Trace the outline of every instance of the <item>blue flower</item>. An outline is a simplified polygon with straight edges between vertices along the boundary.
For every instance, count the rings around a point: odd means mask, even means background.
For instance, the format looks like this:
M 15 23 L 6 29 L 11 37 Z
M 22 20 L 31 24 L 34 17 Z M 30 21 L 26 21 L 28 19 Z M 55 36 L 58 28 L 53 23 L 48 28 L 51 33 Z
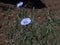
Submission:
M 19 1 L 21 2 L 17 3 L 17 8 L 21 7 L 23 4 L 23 2 Z
M 28 25 L 31 21 L 31 19 L 29 18 L 25 18 L 21 20 L 21 25 Z

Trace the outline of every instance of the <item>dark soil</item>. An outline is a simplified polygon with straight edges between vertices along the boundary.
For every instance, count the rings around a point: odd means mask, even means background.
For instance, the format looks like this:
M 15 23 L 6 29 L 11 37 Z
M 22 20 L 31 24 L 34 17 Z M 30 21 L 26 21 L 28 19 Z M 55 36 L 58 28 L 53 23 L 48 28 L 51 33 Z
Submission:
M 8 43 L 8 39 L 9 40 L 7 36 L 6 37 L 5 32 L 8 32 L 10 30 L 9 27 L 11 25 L 16 23 L 16 17 L 19 10 L 20 9 L 18 9 L 13 5 L 8 4 L 0 3 L 0 45 L 3 45 L 3 43 Z M 36 23 L 43 23 L 44 19 L 44 13 L 45 15 L 49 8 L 50 9 L 51 9 L 54 14 L 55 15 L 59 17 L 60 19 L 60 0 L 42 0 L 42 2 L 44 2 L 47 7 L 48 8 L 36 9 L 35 8 L 35 13 L 34 11 Z M 57 39 L 60 44 L 60 26 L 59 24 L 56 31 L 58 35 L 57 34 L 58 38 Z M 27 15 L 31 15 L 31 9 L 26 9 L 29 11 L 25 14 Z

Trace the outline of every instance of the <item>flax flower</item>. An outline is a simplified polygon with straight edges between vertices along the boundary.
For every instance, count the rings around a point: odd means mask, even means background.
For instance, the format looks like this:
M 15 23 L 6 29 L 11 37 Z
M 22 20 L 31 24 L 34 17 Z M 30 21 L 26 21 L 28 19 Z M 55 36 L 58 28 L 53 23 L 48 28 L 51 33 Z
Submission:
M 20 23 L 22 24 L 20 25 L 29 25 L 27 24 L 31 23 L 31 19 L 29 18 L 26 18 L 22 19 Z

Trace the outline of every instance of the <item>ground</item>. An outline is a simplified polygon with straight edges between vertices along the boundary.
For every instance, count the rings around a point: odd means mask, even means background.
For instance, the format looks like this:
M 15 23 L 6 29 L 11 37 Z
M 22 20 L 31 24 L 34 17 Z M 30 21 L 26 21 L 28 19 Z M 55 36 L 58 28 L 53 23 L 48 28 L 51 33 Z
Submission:
M 19 11 L 19 9 L 18 9 L 13 5 L 8 4 L 0 3 L 0 45 L 7 45 L 2 43 L 8 43 L 9 40 L 5 33 L 9 32 L 10 29 L 9 26 L 15 24 L 16 22 L 16 17 Z M 52 13 L 56 16 L 60 18 L 60 0 L 56 1 L 58 0 L 52 0 L 54 1 L 50 0 L 51 1 L 47 0 L 41 0 L 46 4 L 47 8 L 38 9 L 34 9 L 34 16 L 35 24 L 41 24 L 45 21 L 45 17 L 43 16 L 49 11 L 47 10 L 51 9 Z M 57 32 L 57 40 L 59 44 L 60 45 L 60 24 L 58 24 L 56 32 Z M 31 16 L 32 14 L 31 9 L 28 9 L 24 8 L 25 12 L 27 9 L 27 13 L 24 13 L 25 17 L 27 15 Z M 19 33 L 18 32 L 18 30 L 15 34 L 14 32 L 14 35 Z M 23 17 L 24 17 L 24 16 L 23 15 Z

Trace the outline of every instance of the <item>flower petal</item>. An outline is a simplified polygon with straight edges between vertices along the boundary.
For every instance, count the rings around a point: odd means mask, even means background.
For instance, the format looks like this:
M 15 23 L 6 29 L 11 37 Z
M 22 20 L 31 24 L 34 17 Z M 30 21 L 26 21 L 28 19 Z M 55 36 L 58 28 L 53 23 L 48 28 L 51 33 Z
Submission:
M 17 2 L 17 8 L 18 8 L 23 5 L 23 2 L 19 2 L 18 4 Z

